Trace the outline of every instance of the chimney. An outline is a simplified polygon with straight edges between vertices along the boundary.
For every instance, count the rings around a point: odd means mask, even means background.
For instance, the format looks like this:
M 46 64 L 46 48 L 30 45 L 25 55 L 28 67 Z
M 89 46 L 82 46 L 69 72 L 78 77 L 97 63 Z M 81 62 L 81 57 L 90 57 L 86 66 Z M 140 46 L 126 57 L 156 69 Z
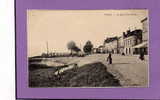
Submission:
M 131 31 L 129 30 L 127 30 L 127 34 L 130 34 Z
M 127 34 L 130 34 L 131 30 L 130 32 L 130 26 L 127 31 Z

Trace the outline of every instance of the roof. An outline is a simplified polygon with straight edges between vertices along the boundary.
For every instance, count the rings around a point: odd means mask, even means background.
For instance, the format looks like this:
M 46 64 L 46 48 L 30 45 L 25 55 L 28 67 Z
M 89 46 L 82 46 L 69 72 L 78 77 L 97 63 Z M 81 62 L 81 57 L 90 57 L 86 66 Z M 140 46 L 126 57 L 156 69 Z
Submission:
M 147 20 L 147 17 L 142 20 L 141 19 L 141 23 Z
M 105 46 L 101 45 L 97 48 L 103 48 Z
M 137 29 L 133 31 L 128 30 L 127 33 L 128 34 L 124 34 L 124 38 L 126 38 L 132 36 L 138 36 L 142 34 L 142 30 L 141 29 Z
M 108 43 L 119 39 L 118 38 L 117 36 L 115 37 L 106 38 L 104 41 L 104 43 Z

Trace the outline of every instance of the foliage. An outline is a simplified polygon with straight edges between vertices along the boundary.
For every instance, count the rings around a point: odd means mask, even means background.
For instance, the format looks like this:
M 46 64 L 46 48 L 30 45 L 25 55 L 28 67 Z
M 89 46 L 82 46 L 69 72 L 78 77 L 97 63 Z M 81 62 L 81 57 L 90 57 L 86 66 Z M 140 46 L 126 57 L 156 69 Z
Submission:
M 71 49 L 75 48 L 76 44 L 74 41 L 70 41 L 71 42 L 68 42 L 67 47 L 69 50 L 73 50 Z
M 93 43 L 92 45 L 91 41 L 87 41 L 83 48 L 83 51 L 86 53 L 91 53 L 93 47 Z
M 77 44 L 73 41 L 69 41 L 71 42 L 68 42 L 67 47 L 70 51 L 71 49 L 71 53 L 72 55 L 72 51 L 78 52 L 81 51 L 76 45 Z

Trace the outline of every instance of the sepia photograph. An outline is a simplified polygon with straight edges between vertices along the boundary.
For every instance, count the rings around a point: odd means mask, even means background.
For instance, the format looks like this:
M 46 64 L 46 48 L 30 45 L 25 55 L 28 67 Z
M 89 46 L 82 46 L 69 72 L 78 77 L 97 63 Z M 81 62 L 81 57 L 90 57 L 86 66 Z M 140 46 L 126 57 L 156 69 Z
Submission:
M 63 88 L 67 87 L 76 88 L 111 88 L 109 87 L 117 88 L 121 88 L 134 87 L 138 88 L 143 87 L 149 87 L 149 18 L 147 9 L 129 9 L 121 10 L 115 9 L 117 10 L 27 10 L 27 46 L 28 68 L 28 86 L 31 88 L 41 88 L 45 87 L 54 88 Z

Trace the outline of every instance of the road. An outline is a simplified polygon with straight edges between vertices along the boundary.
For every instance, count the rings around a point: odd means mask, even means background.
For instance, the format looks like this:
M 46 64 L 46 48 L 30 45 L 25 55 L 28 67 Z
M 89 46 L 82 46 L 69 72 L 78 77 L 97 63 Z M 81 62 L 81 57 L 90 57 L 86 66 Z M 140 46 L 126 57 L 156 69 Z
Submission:
M 133 86 L 147 87 L 148 85 L 148 75 L 149 77 L 148 68 L 149 70 L 148 56 L 145 56 L 145 61 L 142 61 L 138 59 L 138 55 L 130 56 L 123 56 L 115 54 L 113 56 L 112 54 L 113 64 L 109 65 L 106 61 L 106 56 L 107 58 L 108 54 L 97 54 L 95 55 L 91 55 L 87 57 L 86 57 L 78 63 L 81 64 L 87 62 L 93 62 L 100 61 L 107 66 L 108 70 L 119 79 L 122 85 L 122 86 L 126 87 Z M 83 63 L 80 63 L 81 62 Z

